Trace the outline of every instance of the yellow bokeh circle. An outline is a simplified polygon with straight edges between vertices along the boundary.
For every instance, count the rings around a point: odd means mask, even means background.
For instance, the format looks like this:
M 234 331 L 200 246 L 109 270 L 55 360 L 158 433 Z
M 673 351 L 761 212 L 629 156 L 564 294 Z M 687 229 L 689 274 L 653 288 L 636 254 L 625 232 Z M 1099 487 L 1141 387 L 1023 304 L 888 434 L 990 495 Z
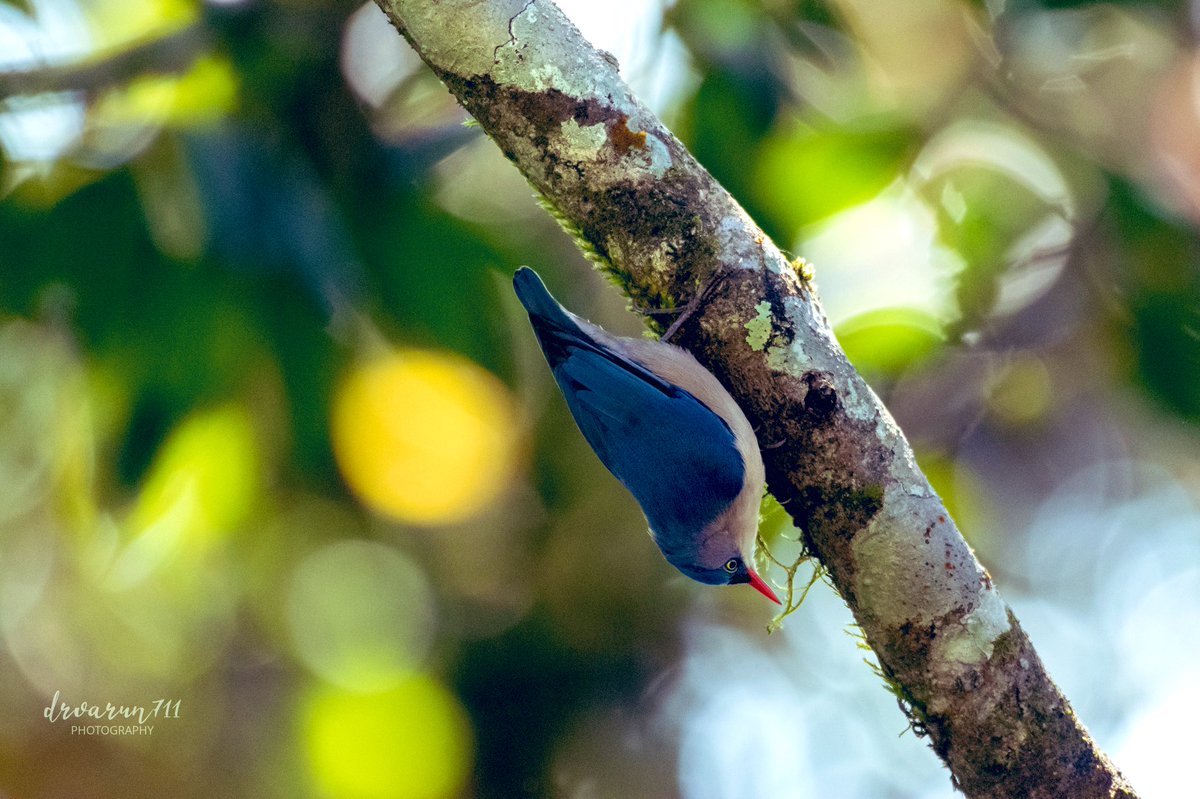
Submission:
M 333 448 L 346 483 L 361 500 L 382 513 L 404 522 L 428 525 L 447 524 L 471 518 L 492 502 L 508 487 L 515 464 L 518 435 L 513 401 L 506 387 L 495 376 L 468 360 L 452 353 L 421 350 L 401 350 L 358 366 L 343 380 L 335 399 L 332 423 Z
M 439 799 L 458 795 L 466 782 L 473 748 L 470 724 L 457 698 L 436 680 L 424 675 L 414 675 L 393 689 L 382 693 L 357 693 L 328 687 L 307 696 L 301 715 L 309 766 L 314 780 L 324 794 L 339 799 Z

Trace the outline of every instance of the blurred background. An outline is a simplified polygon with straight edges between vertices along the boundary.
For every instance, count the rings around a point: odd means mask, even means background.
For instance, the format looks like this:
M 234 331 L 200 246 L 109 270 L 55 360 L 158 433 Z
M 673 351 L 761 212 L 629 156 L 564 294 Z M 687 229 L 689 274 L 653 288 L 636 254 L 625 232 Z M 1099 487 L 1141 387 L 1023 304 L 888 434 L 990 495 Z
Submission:
M 334 0 L 0 0 L 0 797 L 331 797 L 357 799 L 468 797 L 952 797 L 949 775 L 906 721 L 855 645 L 850 612 L 825 584 L 769 638 L 770 606 L 751 590 L 709 590 L 677 574 L 654 550 L 637 507 L 604 470 L 575 430 L 508 287 L 515 266 L 532 264 L 571 309 L 633 336 L 643 327 L 532 199 L 530 189 L 401 41 L 374 5 Z M 1200 2 L 652 0 L 611 9 L 575 0 L 562 5 L 595 44 L 617 55 L 627 80 L 782 247 L 809 260 L 840 339 L 912 439 L 920 459 L 1083 721 L 1146 798 L 1187 795 L 1200 698 L 1200 164 Z M 43 714 L 56 692 L 71 706 L 180 701 L 179 718 L 156 718 L 152 735 L 79 735 Z M 796 533 L 769 503 L 762 532 L 786 553 Z

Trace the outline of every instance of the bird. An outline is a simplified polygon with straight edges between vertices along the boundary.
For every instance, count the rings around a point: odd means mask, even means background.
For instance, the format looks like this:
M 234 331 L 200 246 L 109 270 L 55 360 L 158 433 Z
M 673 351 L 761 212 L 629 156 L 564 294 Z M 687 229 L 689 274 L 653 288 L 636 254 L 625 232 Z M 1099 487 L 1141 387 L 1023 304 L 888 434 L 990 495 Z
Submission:
M 577 426 L 602 463 L 636 499 L 646 518 L 653 539 L 669 563 L 692 580 L 711 585 L 749 584 L 773 602 L 783 604 L 752 566 L 766 472 L 752 425 L 726 388 L 685 349 L 663 341 L 618 337 L 567 310 L 551 295 L 537 272 L 524 266 L 514 273 L 514 291 L 528 314 L 537 340 Z

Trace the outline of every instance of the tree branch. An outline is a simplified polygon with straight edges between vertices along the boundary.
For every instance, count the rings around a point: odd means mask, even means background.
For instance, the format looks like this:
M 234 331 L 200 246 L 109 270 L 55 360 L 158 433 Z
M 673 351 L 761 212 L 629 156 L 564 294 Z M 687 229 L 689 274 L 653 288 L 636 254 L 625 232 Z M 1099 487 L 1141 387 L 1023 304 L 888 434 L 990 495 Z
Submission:
M 805 532 L 805 543 L 828 570 L 876 654 L 886 677 L 904 696 L 906 713 L 949 767 L 956 785 L 971 797 L 1134 797 L 1133 790 L 1097 747 L 1047 674 L 1026 635 L 914 461 L 910 447 L 882 403 L 845 359 L 812 287 L 727 193 L 624 85 L 611 58 L 591 47 L 555 6 L 545 0 L 376 0 L 392 22 L 504 152 L 577 232 L 637 305 L 650 310 L 681 306 L 717 275 L 725 276 L 681 332 L 681 342 L 721 379 L 759 428 L 760 442 L 788 441 L 764 452 L 770 488 Z
M 94 55 L 85 60 L 72 63 L 48 64 L 24 70 L 0 71 L 0 99 L 18 95 L 28 95 L 47 92 L 80 91 L 91 94 L 125 83 L 143 74 L 170 74 L 183 72 L 210 44 L 210 37 L 203 24 L 196 23 L 170 33 L 149 38 L 121 49 Z

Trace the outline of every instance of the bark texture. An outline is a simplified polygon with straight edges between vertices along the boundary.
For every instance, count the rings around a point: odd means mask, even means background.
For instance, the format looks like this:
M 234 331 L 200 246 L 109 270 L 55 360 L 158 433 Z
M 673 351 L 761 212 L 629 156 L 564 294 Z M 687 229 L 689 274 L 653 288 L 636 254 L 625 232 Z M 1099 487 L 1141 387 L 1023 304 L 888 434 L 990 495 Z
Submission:
M 726 385 L 759 429 L 760 443 L 787 442 L 764 451 L 770 489 L 789 511 L 850 607 L 913 723 L 949 767 L 955 784 L 970 797 L 1134 797 L 1132 789 L 1096 745 L 1047 674 L 1028 638 L 914 461 L 912 451 L 888 412 L 842 354 L 811 284 L 624 84 L 612 57 L 593 48 L 552 3 L 537 0 L 376 0 L 392 22 L 495 142 L 609 266 L 635 305 L 648 310 L 683 306 L 716 276 L 722 277 L 677 337 Z

